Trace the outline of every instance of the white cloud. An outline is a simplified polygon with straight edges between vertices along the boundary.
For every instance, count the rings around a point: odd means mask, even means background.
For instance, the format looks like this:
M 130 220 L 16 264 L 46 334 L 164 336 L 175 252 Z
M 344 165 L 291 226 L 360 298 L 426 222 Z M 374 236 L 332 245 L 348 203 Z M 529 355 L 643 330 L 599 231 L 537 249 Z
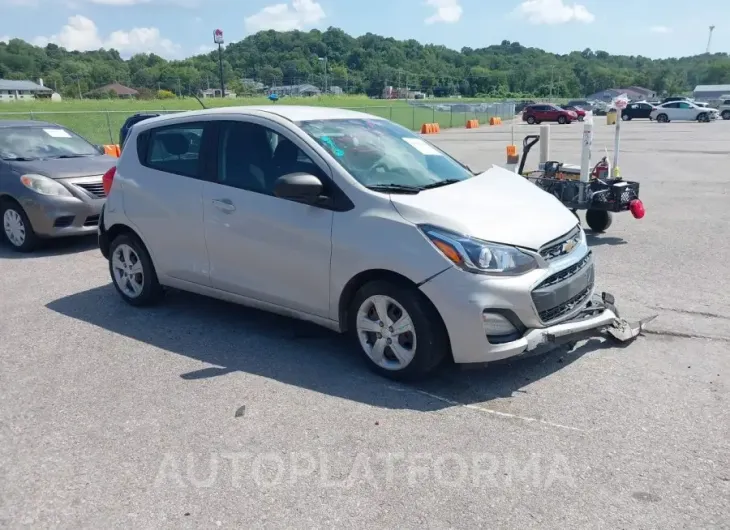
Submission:
M 180 54 L 180 46 L 161 36 L 159 29 L 154 27 L 134 28 L 128 31 L 120 30 L 115 31 L 105 38 L 100 35 L 98 28 L 92 20 L 81 15 L 69 17 L 67 24 L 62 27 L 58 34 L 54 34 L 49 37 L 41 36 L 35 37 L 31 42 L 36 45 L 43 46 L 51 42 L 68 49 L 81 51 L 94 50 L 101 48 L 113 48 L 125 55 L 131 55 L 136 53 L 151 52 L 168 57 L 174 57 Z
M 327 17 L 321 5 L 313 0 L 293 0 L 291 4 L 281 3 L 265 7 L 255 14 L 245 18 L 244 23 L 247 32 L 252 33 L 270 29 L 281 31 L 301 30 L 315 25 Z
M 9 42 L 11 39 L 11 37 L 7 35 L 2 35 L 4 36 L 0 36 L 0 42 L 9 43 Z
M 658 33 L 662 34 L 671 33 L 672 29 L 668 27 L 664 26 L 652 26 L 651 28 L 650 26 L 650 31 L 654 33 Z
M 532 24 L 544 24 L 549 25 L 562 24 L 572 22 L 591 23 L 595 20 L 595 16 L 583 5 L 579 4 L 566 4 L 561 0 L 526 0 L 519 5 L 515 11 L 517 15 L 525 19 Z
M 435 9 L 435 13 L 431 16 L 425 19 L 426 24 L 441 23 L 455 23 L 459 21 L 462 15 L 463 10 L 459 3 L 459 0 L 426 0 L 427 5 Z

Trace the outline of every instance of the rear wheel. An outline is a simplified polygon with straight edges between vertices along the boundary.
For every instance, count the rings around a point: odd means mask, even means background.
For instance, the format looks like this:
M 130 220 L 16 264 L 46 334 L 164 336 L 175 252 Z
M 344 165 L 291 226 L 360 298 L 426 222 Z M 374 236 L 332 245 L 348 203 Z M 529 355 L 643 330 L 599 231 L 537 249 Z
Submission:
M 557 121 L 558 121 L 559 124 L 566 124 L 567 122 L 566 118 L 563 116 L 559 116 Z
M 8 241 L 13 249 L 19 252 L 31 252 L 37 247 L 39 240 L 24 210 L 20 204 L 13 200 L 9 199 L 5 199 L 0 204 L 0 217 L 2 220 L 4 238 Z
M 110 246 L 109 268 L 113 283 L 117 291 L 128 304 L 135 306 L 143 306 L 155 304 L 161 297 L 162 290 L 157 277 L 155 269 L 148 252 L 140 240 L 135 236 L 128 234 L 124 234 L 115 238 Z
M 589 209 L 586 213 L 586 222 L 592 231 L 598 233 L 603 233 L 612 225 L 612 215 L 610 212 L 603 210 Z
M 415 379 L 425 376 L 439 366 L 448 355 L 449 347 L 447 332 L 435 309 L 419 290 L 414 287 L 378 280 L 366 284 L 357 292 L 351 304 L 349 327 L 366 358 L 371 369 L 388 378 L 399 380 Z
M 663 113 L 662 113 L 657 116 L 657 122 L 661 123 L 665 123 L 669 122 L 669 120 L 667 114 Z
M 621 117 L 622 120 L 625 121 L 630 121 L 631 119 L 631 117 L 627 114 L 622 114 Z
M 730 110 L 726 110 L 722 112 L 721 116 L 723 119 L 724 120 L 730 120 Z

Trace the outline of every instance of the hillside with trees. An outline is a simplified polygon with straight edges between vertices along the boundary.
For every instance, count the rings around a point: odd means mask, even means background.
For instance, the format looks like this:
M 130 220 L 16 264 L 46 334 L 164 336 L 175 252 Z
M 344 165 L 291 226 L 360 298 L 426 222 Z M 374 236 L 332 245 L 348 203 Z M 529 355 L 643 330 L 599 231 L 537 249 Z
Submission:
M 228 88 L 240 94 L 253 90 L 255 85 L 241 82 L 245 79 L 255 80 L 268 86 L 307 83 L 323 86 L 324 62 L 317 59 L 327 57 L 328 85 L 338 85 L 347 92 L 379 95 L 385 85 L 406 86 L 438 95 L 453 95 L 493 97 L 537 97 L 552 94 L 557 97 L 578 97 L 608 88 L 634 85 L 648 87 L 660 93 L 676 93 L 691 90 L 697 84 L 730 83 L 730 57 L 723 53 L 657 60 L 636 56 L 618 56 L 590 49 L 559 55 L 507 41 L 481 49 L 464 48 L 458 51 L 435 45 L 423 45 L 413 40 L 401 41 L 372 34 L 353 37 L 336 27 L 325 31 L 261 32 L 226 46 L 224 53 L 224 74 Z M 218 51 L 171 62 L 153 54 L 139 54 L 125 61 L 116 50 L 69 51 L 52 44 L 39 48 L 17 38 L 7 43 L 0 43 L 0 78 L 39 80 L 67 97 L 75 97 L 97 87 L 114 82 L 140 89 L 143 96 L 153 94 L 162 89 L 183 95 L 219 85 Z

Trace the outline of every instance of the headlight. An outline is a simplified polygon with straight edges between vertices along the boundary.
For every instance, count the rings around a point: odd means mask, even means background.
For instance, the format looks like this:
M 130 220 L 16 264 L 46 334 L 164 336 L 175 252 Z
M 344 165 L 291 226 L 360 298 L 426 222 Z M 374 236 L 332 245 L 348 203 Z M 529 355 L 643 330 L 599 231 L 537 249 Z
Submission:
M 21 183 L 28 188 L 42 195 L 55 196 L 73 196 L 63 185 L 48 177 L 36 174 L 27 174 L 20 177 Z
M 421 225 L 420 228 L 442 254 L 456 265 L 465 270 L 476 273 L 510 276 L 523 274 L 538 267 L 537 261 L 530 255 L 515 247 L 478 240 L 436 227 L 429 225 Z

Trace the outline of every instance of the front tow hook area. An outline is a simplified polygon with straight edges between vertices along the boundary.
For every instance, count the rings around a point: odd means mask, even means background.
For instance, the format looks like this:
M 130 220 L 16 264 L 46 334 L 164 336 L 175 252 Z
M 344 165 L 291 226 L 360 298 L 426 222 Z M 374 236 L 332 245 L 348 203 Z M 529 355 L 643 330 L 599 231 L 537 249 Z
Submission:
M 637 321 L 631 322 L 619 316 L 614 297 L 609 293 L 603 292 L 599 301 L 594 301 L 581 312 L 585 319 L 585 314 L 596 314 L 608 316 L 610 318 L 598 319 L 594 321 L 596 325 L 586 329 L 575 330 L 575 326 L 580 328 L 580 324 L 573 326 L 569 324 L 565 326 L 558 326 L 559 329 L 546 334 L 545 340 L 550 343 L 573 342 L 608 335 L 619 343 L 626 343 L 632 341 L 640 335 L 648 323 L 656 319 L 658 315 L 654 315 Z M 588 316 L 586 320 L 590 322 L 594 319 Z

